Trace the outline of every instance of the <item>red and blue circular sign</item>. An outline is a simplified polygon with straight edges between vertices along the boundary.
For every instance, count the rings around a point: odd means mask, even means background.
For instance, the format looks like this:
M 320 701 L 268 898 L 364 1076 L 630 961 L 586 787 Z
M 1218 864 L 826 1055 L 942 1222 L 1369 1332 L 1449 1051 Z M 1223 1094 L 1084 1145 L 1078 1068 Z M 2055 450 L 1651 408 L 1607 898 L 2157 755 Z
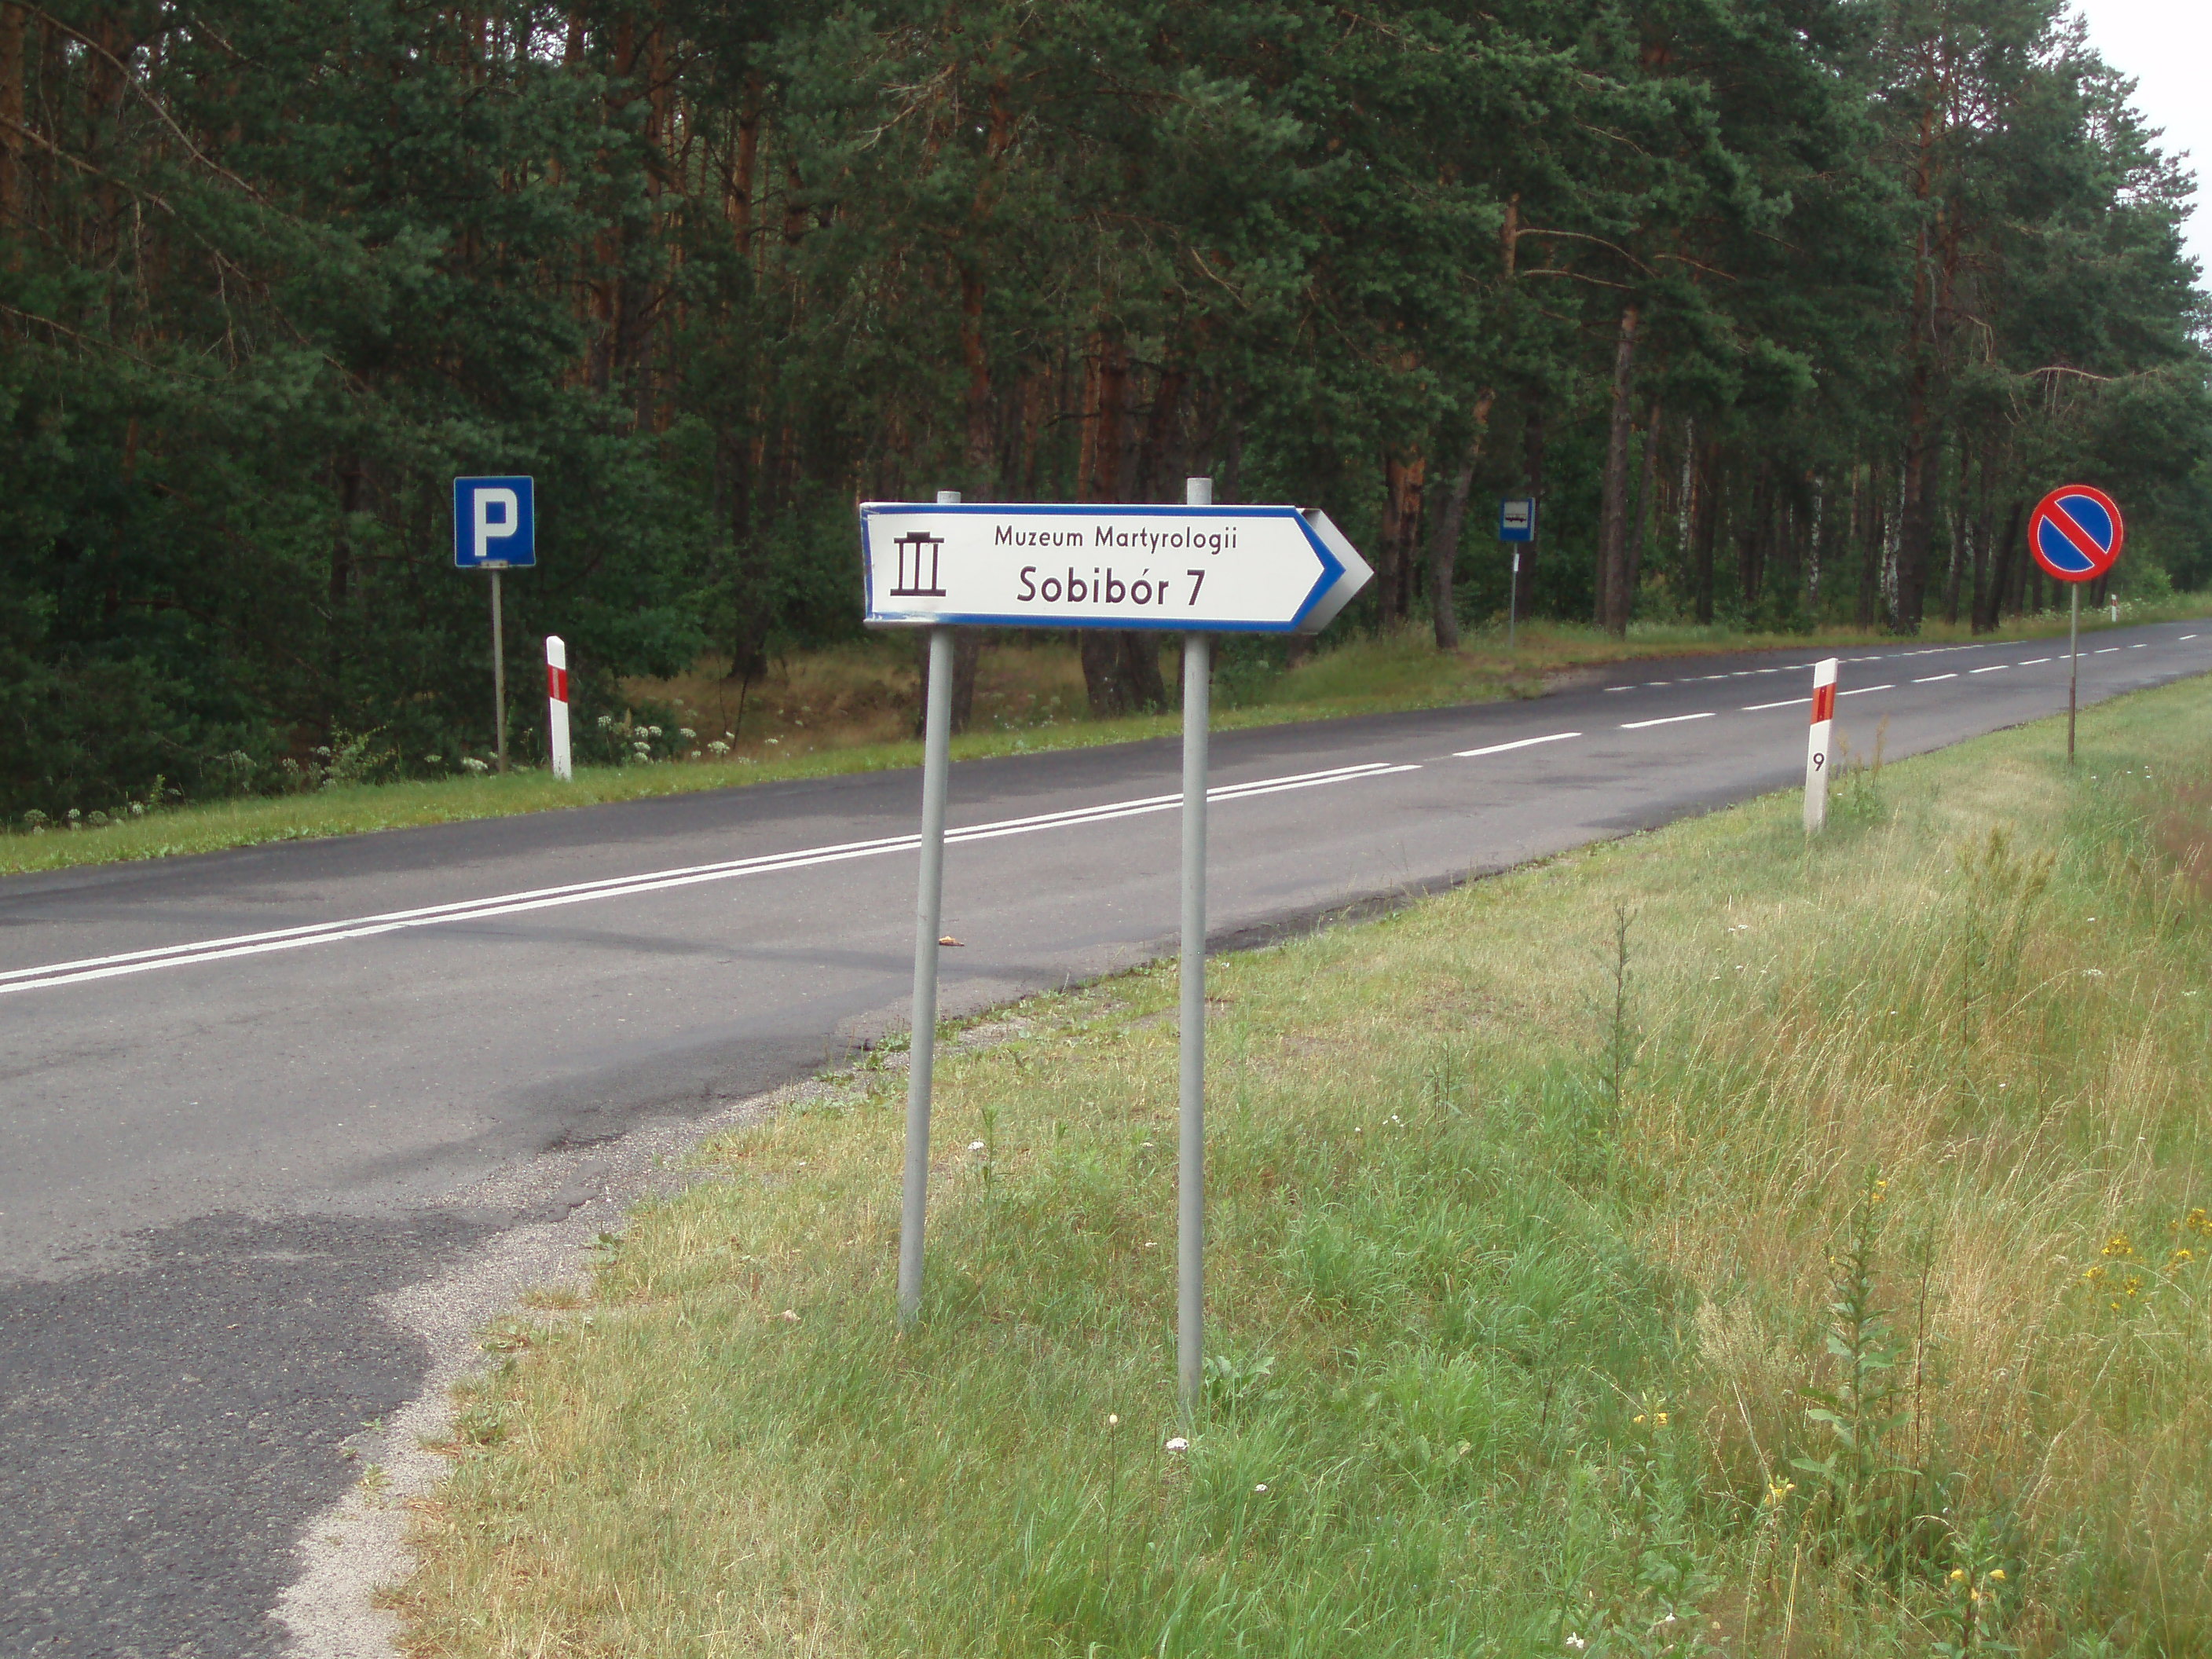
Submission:
M 2035 507 L 2029 522 L 2029 547 L 2044 570 L 2062 581 L 2080 582 L 2093 580 L 2106 573 L 2119 557 L 2124 541 L 2124 522 L 2117 503 L 2108 495 L 2089 485 L 2069 484 L 2051 491 Z

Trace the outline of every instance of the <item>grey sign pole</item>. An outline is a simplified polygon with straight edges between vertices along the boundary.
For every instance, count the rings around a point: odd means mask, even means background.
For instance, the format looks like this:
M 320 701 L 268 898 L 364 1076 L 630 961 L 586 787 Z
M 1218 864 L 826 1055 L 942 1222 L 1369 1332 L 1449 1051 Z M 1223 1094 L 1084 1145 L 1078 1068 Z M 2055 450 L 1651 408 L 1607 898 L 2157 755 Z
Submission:
M 1518 580 L 1522 556 L 1517 547 L 1512 554 L 1511 572 L 1509 588 L 1509 622 L 1508 641 L 1509 653 L 1514 649 L 1516 628 Z
M 1177 1360 L 1179 1384 L 1186 1414 L 1195 1408 L 1202 1388 L 1204 1279 L 1204 1097 L 1206 825 L 1210 687 L 1210 635 L 1193 632 L 1185 636 L 1182 682 L 1184 714 L 1180 985 L 1180 1094 L 1177 1260 L 1178 1270 Z M 1191 478 L 1187 483 L 1187 505 L 1212 507 L 1212 479 Z
M 2070 766 L 2075 761 L 2078 672 L 2078 634 L 2081 583 L 2069 583 L 2071 603 L 2069 627 L 2069 678 L 2067 756 Z
M 929 629 L 922 806 L 907 1118 L 897 1286 L 898 1322 L 907 1327 L 917 1317 L 921 1297 L 938 983 L 954 640 L 951 629 L 938 625 Z M 939 490 L 939 504 L 958 504 L 960 492 Z
M 497 771 L 504 774 L 507 769 L 507 736 L 501 577 L 501 571 L 495 567 L 490 573 L 490 594 L 492 631 L 492 652 L 494 659 Z

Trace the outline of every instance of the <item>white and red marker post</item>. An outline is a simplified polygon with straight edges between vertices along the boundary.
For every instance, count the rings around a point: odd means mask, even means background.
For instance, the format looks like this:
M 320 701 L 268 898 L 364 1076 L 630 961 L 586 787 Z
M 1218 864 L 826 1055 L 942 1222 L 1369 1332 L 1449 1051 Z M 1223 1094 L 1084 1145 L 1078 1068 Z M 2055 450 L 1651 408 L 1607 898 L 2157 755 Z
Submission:
M 1839 659 L 1832 657 L 1815 663 L 1806 780 L 1803 827 L 1808 835 L 1820 833 L 1826 825 L 1829 774 L 1832 769 L 1831 744 Z
M 556 779 L 568 781 L 573 777 L 568 702 L 568 679 L 564 642 L 560 636 L 548 635 L 545 640 L 551 770 Z

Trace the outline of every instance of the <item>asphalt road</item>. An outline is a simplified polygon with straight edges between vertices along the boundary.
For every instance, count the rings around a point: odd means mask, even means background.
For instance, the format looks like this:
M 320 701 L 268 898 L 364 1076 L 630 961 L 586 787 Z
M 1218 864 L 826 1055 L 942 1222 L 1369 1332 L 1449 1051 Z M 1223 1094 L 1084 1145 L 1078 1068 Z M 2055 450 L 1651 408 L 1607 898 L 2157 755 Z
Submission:
M 282 1647 L 268 1612 L 293 1570 L 297 1531 L 350 1477 L 337 1443 L 416 1393 L 423 1358 L 374 1314 L 369 1297 L 425 1279 L 515 1223 L 560 1213 L 582 1191 L 556 1192 L 526 1214 L 439 1202 L 478 1176 L 777 1085 L 900 1021 L 910 972 L 918 778 L 908 771 L 836 778 L 0 881 L 0 1650 L 11 1655 L 250 1655 Z M 1802 653 L 1632 664 L 1536 700 L 1217 735 L 1211 915 L 1224 944 L 1361 900 L 1418 890 L 1751 796 L 1802 777 L 1810 657 Z M 955 769 L 945 905 L 948 1013 L 1129 963 L 1169 947 L 1176 920 L 1178 749 L 1158 743 L 969 763 Z M 2063 709 L 2063 642 L 1872 650 L 1844 659 L 1838 723 L 1862 752 L 1883 720 L 1893 758 Z M 2085 641 L 2085 701 L 2212 670 L 2212 623 L 2105 631 Z

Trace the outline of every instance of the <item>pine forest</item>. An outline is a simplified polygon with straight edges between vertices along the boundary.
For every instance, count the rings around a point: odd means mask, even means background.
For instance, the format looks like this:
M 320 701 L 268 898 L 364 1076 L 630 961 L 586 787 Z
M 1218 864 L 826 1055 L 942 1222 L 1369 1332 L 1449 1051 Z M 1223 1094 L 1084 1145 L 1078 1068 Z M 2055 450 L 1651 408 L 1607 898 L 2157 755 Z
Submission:
M 272 789 L 314 747 L 375 732 L 401 775 L 490 742 L 483 581 L 452 568 L 452 477 L 526 472 L 538 480 L 539 568 L 506 583 L 509 683 L 531 684 L 545 633 L 569 640 L 581 721 L 620 705 L 622 681 L 852 638 L 860 627 L 854 503 L 959 489 L 972 501 L 1170 501 L 1205 473 L 1221 500 L 1325 507 L 1377 570 L 1341 628 L 1427 629 L 1444 649 L 1508 609 L 1497 499 L 1533 493 L 1543 519 L 1514 607 L 1618 633 L 1652 619 L 1752 628 L 1992 626 L 2059 602 L 2026 552 L 2025 514 L 2046 486 L 2075 477 L 2122 497 L 2131 517 L 2124 598 L 2212 581 L 2212 440 L 2204 296 L 2181 239 L 2194 184 L 2057 0 L 1126 0 L 432 4 L 424 0 L 55 0 L 0 10 L 0 813 Z M 1158 653 L 1130 635 L 1090 634 L 1082 649 L 1091 708 L 1132 711 L 1163 700 Z

